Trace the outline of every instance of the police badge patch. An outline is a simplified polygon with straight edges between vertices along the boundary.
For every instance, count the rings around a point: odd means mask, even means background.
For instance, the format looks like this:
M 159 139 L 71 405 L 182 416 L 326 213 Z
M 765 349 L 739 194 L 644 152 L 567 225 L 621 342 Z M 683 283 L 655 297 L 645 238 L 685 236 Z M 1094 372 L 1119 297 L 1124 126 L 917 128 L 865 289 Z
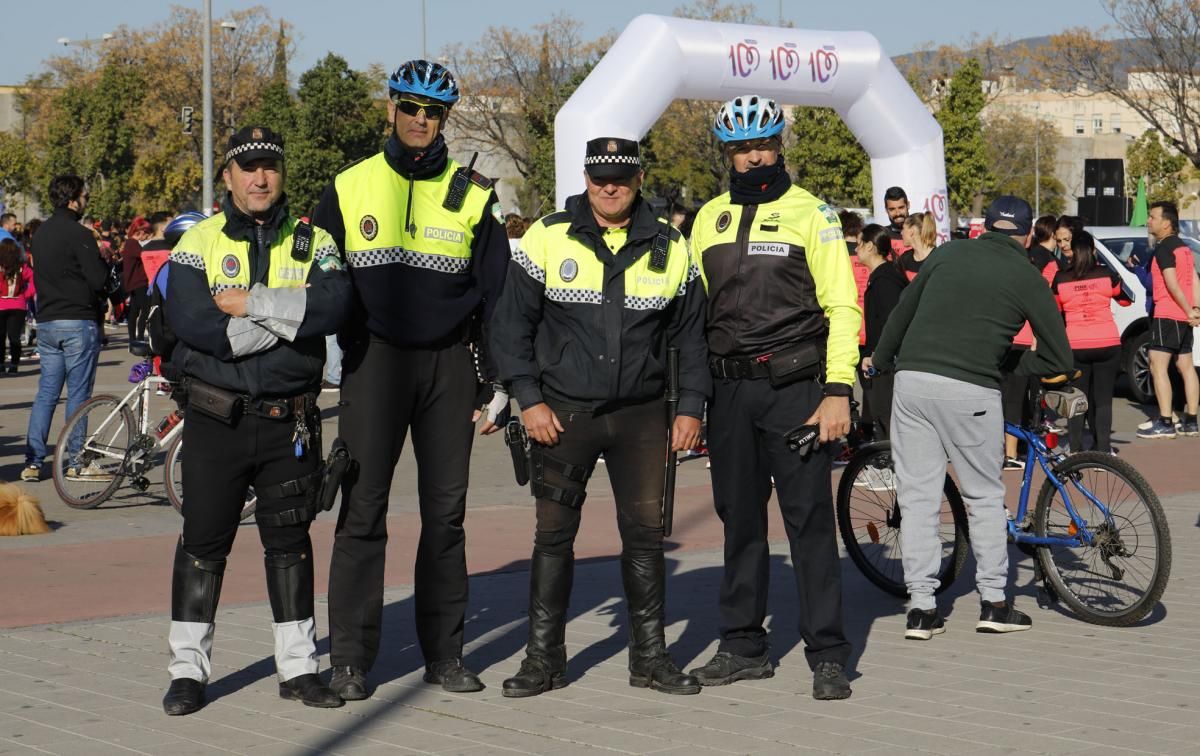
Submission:
M 832 224 L 837 222 L 840 226 L 840 222 L 836 211 L 827 204 L 822 203 L 818 206 L 818 210 L 822 213 L 827 221 Z
M 237 256 L 233 254 L 228 254 L 222 259 L 221 266 L 222 272 L 229 278 L 236 278 L 240 272 L 241 264 Z
M 563 282 L 570 283 L 577 277 L 579 271 L 578 264 L 573 258 L 567 258 L 561 263 L 559 271 L 559 275 Z
M 718 233 L 724 232 L 730 225 L 732 217 L 730 211 L 723 211 L 716 220 L 715 228 Z
M 499 203 L 497 202 L 492 204 L 490 210 L 492 215 L 500 225 L 505 225 L 505 222 Z
M 360 221 L 359 227 L 360 233 L 366 240 L 370 241 L 374 239 L 378 232 L 378 223 L 374 216 L 369 214 L 364 216 Z

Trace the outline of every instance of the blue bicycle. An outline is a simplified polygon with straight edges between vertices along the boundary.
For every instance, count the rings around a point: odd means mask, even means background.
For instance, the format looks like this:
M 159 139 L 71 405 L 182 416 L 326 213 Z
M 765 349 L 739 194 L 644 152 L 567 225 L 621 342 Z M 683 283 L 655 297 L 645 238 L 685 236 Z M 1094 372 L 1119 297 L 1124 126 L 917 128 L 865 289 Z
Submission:
M 1034 420 L 1024 427 L 1006 423 L 1005 432 L 1026 443 L 1025 467 L 1017 511 L 1008 517 L 1008 539 L 1035 558 L 1035 581 L 1041 582 L 1050 600 L 1060 600 L 1084 620 L 1100 625 L 1125 626 L 1138 622 L 1154 609 L 1166 588 L 1171 568 L 1171 540 L 1163 508 L 1151 486 L 1128 462 L 1108 453 L 1086 452 L 1064 455 L 1058 448 L 1058 426 L 1046 419 L 1046 410 L 1064 420 L 1082 411 L 1070 393 L 1042 388 L 1036 393 Z M 875 443 L 871 462 L 847 467 L 838 494 L 839 527 L 849 555 L 871 581 L 893 595 L 906 596 L 899 547 L 900 510 L 895 495 L 894 479 L 888 474 L 880 485 L 879 467 L 886 465 L 890 472 L 890 446 Z M 947 549 L 941 589 L 945 590 L 958 574 L 967 536 L 967 516 L 962 505 L 945 507 L 943 521 L 952 520 L 954 527 L 942 535 Z M 1030 500 L 1035 468 L 1046 475 L 1031 513 Z M 867 507 L 852 500 L 868 490 L 875 506 Z

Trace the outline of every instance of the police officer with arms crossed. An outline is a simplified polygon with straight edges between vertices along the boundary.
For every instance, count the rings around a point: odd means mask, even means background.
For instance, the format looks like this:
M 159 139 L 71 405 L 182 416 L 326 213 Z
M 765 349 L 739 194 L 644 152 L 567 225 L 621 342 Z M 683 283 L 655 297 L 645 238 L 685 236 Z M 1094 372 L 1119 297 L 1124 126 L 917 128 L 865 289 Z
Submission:
M 831 442 L 849 431 L 849 399 L 856 368 L 861 317 L 852 270 L 835 210 L 791 182 L 781 156 L 782 113 L 774 101 L 746 94 L 723 104 L 713 125 L 731 163 L 730 192 L 713 199 L 698 211 L 691 243 L 700 260 L 708 295 L 707 332 L 714 391 L 707 421 L 714 499 L 725 532 L 725 572 L 720 594 L 721 640 L 714 658 L 693 672 L 705 686 L 773 676 L 764 624 L 769 577 L 766 509 L 773 477 L 789 541 L 799 596 L 800 630 L 814 675 L 813 694 L 816 699 L 842 699 L 852 694 L 844 669 L 851 649 L 843 630 L 839 558 L 835 542 L 831 479 Z M 790 451 L 784 435 L 801 425 L 819 426 L 820 447 L 802 456 Z
M 698 441 L 705 400 L 710 388 L 703 337 L 704 293 L 681 233 L 656 215 L 640 195 L 643 175 L 637 141 L 599 137 L 588 142 L 585 160 L 586 194 L 568 198 L 565 210 L 544 217 L 530 228 L 513 254 L 510 275 L 493 320 L 492 343 L 503 378 L 520 405 L 531 444 L 531 490 L 536 499 L 536 527 L 531 571 L 530 624 L 527 654 L 517 674 L 502 684 L 505 697 L 533 696 L 566 685 L 565 620 L 573 578 L 574 548 L 587 482 L 601 453 L 613 488 L 622 543 L 621 569 L 630 620 L 629 684 L 675 694 L 699 693 L 698 680 L 680 672 L 667 654 L 664 634 L 665 578 L 663 505 L 667 426 L 664 398 L 668 346 L 680 348 L 680 398 L 670 446 L 677 451 L 693 448 Z
M 320 454 L 320 415 L 317 403 L 326 334 L 336 331 L 347 315 L 351 285 L 332 237 L 290 215 L 284 191 L 284 140 L 266 128 L 246 127 L 231 137 L 225 159 L 223 212 L 194 226 L 180 239 L 171 256 L 171 281 L 166 306 L 167 321 L 178 339 L 171 360 L 184 372 L 189 398 L 185 429 L 183 532 L 175 553 L 172 586 L 172 619 L 169 636 L 171 685 L 162 703 L 168 716 L 190 714 L 204 706 L 216 612 L 225 567 L 237 530 L 248 487 L 253 486 L 258 494 L 256 521 L 265 556 L 267 586 L 274 620 L 275 657 L 281 697 L 320 707 L 340 707 L 344 702 L 319 680 L 315 639 L 313 567 L 309 527 L 314 516 Z
M 483 690 L 478 676 L 462 665 L 463 628 L 468 592 L 463 525 L 475 410 L 490 406 L 482 432 L 490 432 L 507 395 L 492 393 L 493 370 L 478 329 L 486 325 L 503 284 L 510 250 L 491 181 L 449 159 L 443 128 L 460 92 L 452 74 L 440 64 L 415 59 L 402 65 L 389 77 L 388 117 L 393 129 L 383 151 L 341 171 L 324 193 L 313 218 L 343 244 L 354 285 L 355 315 L 341 335 L 344 371 L 339 431 L 359 466 L 349 474 L 337 526 L 329 586 L 332 686 L 346 700 L 364 699 L 370 695 L 365 676 L 377 657 L 381 633 L 388 494 L 395 466 L 410 428 L 418 467 L 421 532 L 416 556 L 415 597 L 417 635 L 426 663 L 425 680 L 457 693 Z

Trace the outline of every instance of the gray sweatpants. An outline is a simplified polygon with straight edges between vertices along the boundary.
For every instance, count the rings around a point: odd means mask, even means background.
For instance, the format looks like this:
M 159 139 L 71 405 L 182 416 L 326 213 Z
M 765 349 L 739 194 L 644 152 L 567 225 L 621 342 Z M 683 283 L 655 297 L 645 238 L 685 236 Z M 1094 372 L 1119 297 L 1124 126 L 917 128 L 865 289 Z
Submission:
M 977 563 L 976 582 L 983 601 L 1005 601 L 1008 570 L 1006 519 L 1001 471 L 1003 452 L 1003 421 L 1000 391 L 916 370 L 896 373 L 892 412 L 891 437 L 902 526 L 900 537 L 904 572 L 912 609 L 933 610 L 943 549 L 938 530 L 947 460 L 953 465 L 969 516 L 971 546 Z

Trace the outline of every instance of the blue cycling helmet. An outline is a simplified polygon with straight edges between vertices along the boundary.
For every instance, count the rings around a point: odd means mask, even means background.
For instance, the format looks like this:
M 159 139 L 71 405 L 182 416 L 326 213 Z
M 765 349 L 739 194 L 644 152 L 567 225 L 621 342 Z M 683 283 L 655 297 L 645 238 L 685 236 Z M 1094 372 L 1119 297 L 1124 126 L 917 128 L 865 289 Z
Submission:
M 424 60 L 411 60 L 403 64 L 392 73 L 388 81 L 390 95 L 394 97 L 401 94 L 412 94 L 428 98 L 451 106 L 459 100 L 460 94 L 456 81 L 452 74 L 441 64 Z
M 171 247 L 174 247 L 185 232 L 193 226 L 207 218 L 203 213 L 196 211 L 187 211 L 175 216 L 167 225 L 164 230 L 164 238 Z
M 784 129 L 783 112 L 773 100 L 755 95 L 743 95 L 729 101 L 722 105 L 716 116 L 713 127 L 714 132 L 721 142 L 726 143 L 768 138 L 778 136 Z

